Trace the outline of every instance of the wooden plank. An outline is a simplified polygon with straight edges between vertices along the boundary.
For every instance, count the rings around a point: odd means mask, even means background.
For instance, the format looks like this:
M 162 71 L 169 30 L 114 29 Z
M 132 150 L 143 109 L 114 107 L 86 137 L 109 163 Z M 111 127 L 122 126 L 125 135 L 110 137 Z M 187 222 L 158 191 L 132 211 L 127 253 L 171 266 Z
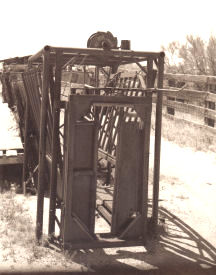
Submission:
M 190 121 L 184 118 L 177 117 L 172 115 L 167 114 L 163 114 L 164 116 L 169 118 L 170 119 L 178 121 L 181 121 L 186 123 L 194 127 L 200 128 L 204 130 L 204 131 L 208 131 L 213 134 L 216 134 L 216 128 L 211 127 L 207 125 L 200 124 L 196 122 Z
M 9 150 L 17 151 L 17 154 L 23 154 L 24 152 L 24 150 L 22 146 L 19 147 L 15 146 L 17 147 L 9 146 L 11 147 L 7 146 L 1 146 L 0 148 L 0 152 L 4 152 L 2 153 L 6 154 L 6 151 Z
M 215 102 L 216 100 L 216 95 L 214 95 L 211 97 L 210 93 L 204 91 L 190 90 L 192 89 L 175 90 L 173 89 L 171 90 L 170 91 L 168 87 L 167 90 L 163 90 L 163 92 L 164 96 L 168 96 L 173 97 L 184 99 L 190 101 L 196 101 L 197 103 L 202 102 L 208 97 L 209 94 L 210 98 L 215 98 Z
M 208 116 L 212 118 L 215 118 L 216 116 L 216 110 L 213 110 L 198 106 L 195 105 L 182 103 L 174 101 L 168 100 L 164 100 L 163 105 L 166 106 L 174 108 L 179 111 L 183 112 L 184 113 L 188 113 L 193 115 L 199 113 L 204 119 L 204 116 Z
M 207 100 L 211 101 L 216 102 L 216 94 L 208 92 L 206 95 L 205 100 Z
M 19 155 L 15 156 L 5 157 L 0 157 L 0 165 L 8 165 L 19 164 L 23 164 L 23 155 Z
M 184 82 L 193 82 L 197 83 L 198 82 L 212 84 L 216 84 L 216 76 L 200 75 L 181 74 L 173 74 L 168 73 L 164 74 L 164 79 L 173 79 Z

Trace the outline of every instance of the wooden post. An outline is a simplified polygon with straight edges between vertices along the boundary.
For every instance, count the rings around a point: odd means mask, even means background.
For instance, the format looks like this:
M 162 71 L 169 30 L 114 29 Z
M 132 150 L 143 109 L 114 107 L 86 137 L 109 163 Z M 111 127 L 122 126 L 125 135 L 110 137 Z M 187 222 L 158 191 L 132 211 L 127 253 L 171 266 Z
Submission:
M 152 215 L 152 227 L 153 233 L 156 237 L 157 232 L 158 218 L 158 207 L 159 191 L 160 169 L 160 161 L 161 141 L 161 137 L 162 117 L 162 113 L 163 95 L 162 91 L 161 91 L 157 93 L 156 113 L 155 130 L 155 138 L 154 159 L 154 163 L 153 194 Z M 164 53 L 161 53 L 160 57 L 158 59 L 158 77 L 157 84 L 158 88 L 163 88 L 163 84 L 164 64 Z
M 27 174 L 29 155 L 29 126 L 30 107 L 29 102 L 27 96 L 26 97 L 25 115 L 24 136 L 24 154 L 23 169 L 22 180 L 23 194 L 26 195 L 26 186 Z
M 56 198 L 57 176 L 57 166 L 59 158 L 58 153 L 59 155 L 59 128 L 60 110 L 60 106 L 61 82 L 61 53 L 57 51 L 56 56 L 55 78 L 54 91 L 54 95 L 53 116 L 52 141 L 51 154 L 52 162 L 51 166 L 50 183 L 50 198 L 49 219 L 49 228 L 48 230 L 49 236 L 52 236 L 55 231 L 55 225 L 56 203 Z
M 44 48 L 43 55 L 43 72 L 42 77 L 43 75 L 42 84 L 42 98 L 40 114 L 40 126 L 39 149 L 39 158 L 38 179 L 38 183 L 37 206 L 36 229 L 36 237 L 38 242 L 39 242 L 42 236 L 43 224 L 43 217 L 44 195 L 44 188 L 46 177 L 46 146 L 47 112 L 48 97 L 49 79 L 49 63 L 50 53 L 49 48 Z

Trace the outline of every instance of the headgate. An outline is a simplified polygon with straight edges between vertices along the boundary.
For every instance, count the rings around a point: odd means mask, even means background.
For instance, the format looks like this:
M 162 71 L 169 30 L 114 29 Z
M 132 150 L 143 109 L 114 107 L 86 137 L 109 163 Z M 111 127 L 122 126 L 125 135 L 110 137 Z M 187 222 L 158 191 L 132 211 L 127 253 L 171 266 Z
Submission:
M 147 225 L 148 172 L 149 143 L 150 133 L 151 103 L 151 97 L 100 96 L 96 95 L 71 95 L 68 104 L 66 111 L 68 119 L 65 128 L 65 136 L 66 140 L 65 149 L 63 205 L 64 206 L 61 228 L 61 237 L 65 246 L 68 242 L 73 248 L 92 247 L 106 247 L 128 245 L 138 242 L 143 242 L 146 237 Z M 116 153 L 116 176 L 111 227 L 111 234 L 103 234 L 103 238 L 94 234 L 95 214 L 96 206 L 97 176 L 98 142 L 98 129 L 104 125 L 99 124 L 104 113 L 105 108 L 110 108 L 112 105 L 121 116 L 120 124 L 117 128 L 118 133 L 118 137 Z M 134 122 L 126 121 L 128 115 L 127 108 L 134 108 L 137 114 L 137 118 Z M 109 238 L 111 238 L 118 237 L 126 241 L 115 239 L 112 243 Z M 89 113 L 93 117 L 89 120 Z M 114 131 L 113 138 L 117 134 Z

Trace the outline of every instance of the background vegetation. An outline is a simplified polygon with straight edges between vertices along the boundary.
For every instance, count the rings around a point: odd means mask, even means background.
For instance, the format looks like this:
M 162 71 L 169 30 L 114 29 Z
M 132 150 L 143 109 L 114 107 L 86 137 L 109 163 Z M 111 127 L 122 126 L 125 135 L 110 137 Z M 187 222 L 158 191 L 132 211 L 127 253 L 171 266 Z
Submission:
M 165 72 L 168 73 L 195 74 L 193 75 L 211 75 L 216 76 L 216 37 L 210 36 L 209 40 L 206 42 L 199 36 L 188 35 L 186 38 L 186 43 L 181 45 L 178 41 L 174 41 L 169 43 L 167 47 L 162 46 L 162 50 L 166 52 L 165 68 Z

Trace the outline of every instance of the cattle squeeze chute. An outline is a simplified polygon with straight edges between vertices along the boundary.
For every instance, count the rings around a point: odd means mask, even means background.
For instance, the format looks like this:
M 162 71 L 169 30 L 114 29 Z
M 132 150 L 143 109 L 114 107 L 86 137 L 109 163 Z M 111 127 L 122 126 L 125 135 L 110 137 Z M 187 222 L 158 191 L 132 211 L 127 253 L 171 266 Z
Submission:
M 24 145 L 23 176 L 23 189 L 24 193 L 33 184 L 37 193 L 37 209 L 36 236 L 38 241 L 42 239 L 44 208 L 44 197 L 47 192 L 50 200 L 48 235 L 50 242 L 58 243 L 65 248 L 69 247 L 74 249 L 104 247 L 112 247 L 145 245 L 150 231 L 156 234 L 158 225 L 158 209 L 161 131 L 164 56 L 164 52 L 143 52 L 130 50 L 130 41 L 124 40 L 119 48 L 116 39 L 111 33 L 98 32 L 90 37 L 87 44 L 87 48 L 69 48 L 46 46 L 33 56 L 3 60 L 3 72 L 1 76 L 3 87 L 3 97 L 10 107 L 15 107 L 19 118 L 20 135 Z M 154 162 L 152 210 L 150 216 L 148 202 L 150 136 L 152 107 L 152 96 L 156 103 Z M 110 233 L 95 233 L 95 217 L 96 211 L 106 220 L 110 227 Z M 121 71 L 129 64 L 136 64 L 145 76 L 133 75 Z M 104 183 L 100 184 L 98 178 L 102 165 L 106 175 Z M 115 183 L 110 184 L 112 175 Z M 56 227 L 59 227 L 59 235 L 57 236 Z M 55 214 L 58 208 L 60 215 Z

